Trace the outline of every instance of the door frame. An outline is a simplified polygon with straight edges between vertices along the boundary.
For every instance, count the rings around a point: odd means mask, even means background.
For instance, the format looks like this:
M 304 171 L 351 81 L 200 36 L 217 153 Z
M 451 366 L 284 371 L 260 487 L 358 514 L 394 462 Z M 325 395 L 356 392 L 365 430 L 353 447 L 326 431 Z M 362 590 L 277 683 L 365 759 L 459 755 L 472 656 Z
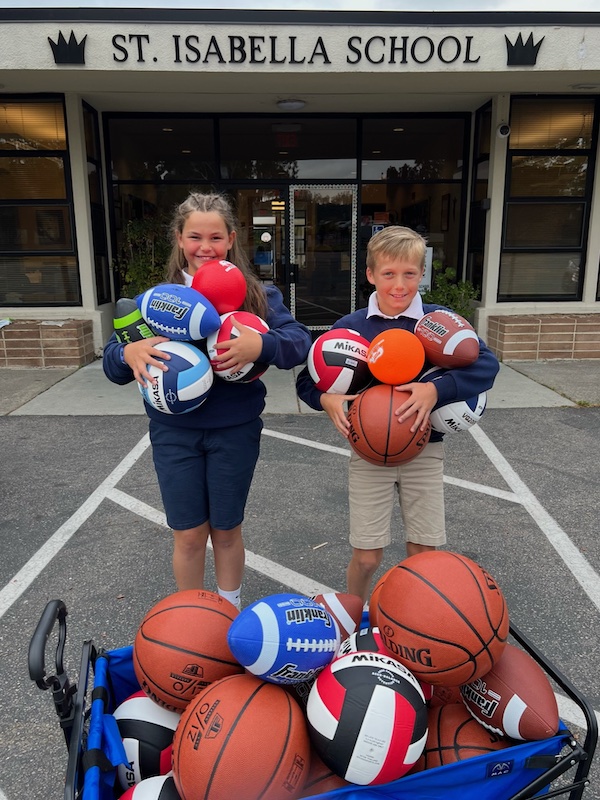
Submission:
M 350 313 L 356 309 L 356 288 L 358 233 L 358 185 L 348 183 L 320 183 L 302 184 L 294 183 L 289 185 L 287 210 L 288 216 L 288 235 L 287 239 L 288 251 L 287 263 L 289 266 L 286 272 L 287 293 L 289 297 L 289 307 L 292 314 L 296 318 L 296 271 L 298 267 L 296 257 L 295 224 L 295 190 L 337 190 L 350 191 L 352 196 L 351 211 L 350 252 Z M 330 330 L 331 325 L 308 325 L 309 330 L 320 331 Z

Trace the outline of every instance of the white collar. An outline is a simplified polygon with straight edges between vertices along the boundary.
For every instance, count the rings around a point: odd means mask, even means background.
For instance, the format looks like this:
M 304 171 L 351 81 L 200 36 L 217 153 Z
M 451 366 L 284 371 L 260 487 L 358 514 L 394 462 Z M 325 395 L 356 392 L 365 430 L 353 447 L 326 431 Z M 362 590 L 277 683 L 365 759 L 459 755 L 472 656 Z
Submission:
M 185 286 L 190 287 L 191 287 L 193 278 L 186 270 L 182 270 L 183 278 L 184 276 Z
M 395 316 L 389 316 L 381 312 L 377 299 L 377 292 L 374 291 L 369 298 L 366 318 L 377 316 L 387 319 L 397 319 L 400 317 L 407 317 L 412 319 L 419 320 L 424 315 L 422 299 L 420 293 L 417 293 L 406 310 Z

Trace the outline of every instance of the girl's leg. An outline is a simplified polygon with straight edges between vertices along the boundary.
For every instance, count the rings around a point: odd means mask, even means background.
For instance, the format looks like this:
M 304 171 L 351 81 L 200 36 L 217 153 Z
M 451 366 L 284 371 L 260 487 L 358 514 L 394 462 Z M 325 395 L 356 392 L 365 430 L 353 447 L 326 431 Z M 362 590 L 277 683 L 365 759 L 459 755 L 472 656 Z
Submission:
M 174 541 L 173 560 L 173 570 L 178 590 L 195 589 L 204 589 L 205 562 L 207 541 L 210 534 L 210 526 L 207 522 L 197 527 L 184 530 L 173 530 Z
M 241 524 L 229 530 L 212 529 L 211 538 L 213 547 L 217 584 L 220 590 L 229 591 L 238 591 L 242 583 L 245 560 L 245 553 Z

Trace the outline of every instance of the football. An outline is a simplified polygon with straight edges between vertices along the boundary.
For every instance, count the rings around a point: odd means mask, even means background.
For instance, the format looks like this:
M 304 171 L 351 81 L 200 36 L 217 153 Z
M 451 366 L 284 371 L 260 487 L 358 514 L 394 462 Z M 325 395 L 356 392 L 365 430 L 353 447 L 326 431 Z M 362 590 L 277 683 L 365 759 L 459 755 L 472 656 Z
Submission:
M 497 734 L 519 740 L 538 740 L 548 738 L 556 734 L 559 726 L 559 718 L 556 698 L 551 685 L 543 670 L 528 653 L 511 644 L 507 643 L 501 656 L 488 673 L 476 680 L 460 687 L 463 701 L 472 716 L 488 729 Z
M 476 332 L 469 322 L 461 316 L 448 309 L 439 309 L 426 314 L 418 321 L 414 330 L 415 335 L 419 338 L 425 350 L 426 359 L 433 365 L 449 368 L 469 366 L 479 357 L 479 340 Z
M 338 626 L 340 636 L 340 640 L 344 640 L 357 629 L 361 622 L 363 609 L 363 604 L 362 600 L 358 595 L 343 593 L 332 592 L 314 596 L 312 599 L 324 607 L 330 614 Z
M 244 608 L 232 623 L 228 632 L 228 644 L 233 655 L 249 672 L 269 682 L 285 685 L 310 681 L 334 658 L 340 643 L 339 632 L 336 624 L 324 607 L 309 597 L 290 593 L 269 595 Z
M 236 325 L 236 321 L 261 334 L 270 330 L 268 324 L 258 316 L 250 312 L 238 311 L 221 315 L 219 329 L 207 337 L 207 350 L 209 359 L 215 375 L 229 382 L 248 383 L 260 377 L 267 369 L 269 365 L 264 363 L 256 363 L 250 362 L 239 370 L 225 369 L 219 362 L 214 360 L 216 356 L 221 355 L 226 351 L 216 348 L 216 344 L 237 338 L 240 332 Z
M 319 335 L 311 347 L 307 359 L 308 372 L 315 383 L 316 388 L 323 392 L 335 394 L 355 394 L 366 388 L 374 379 L 368 365 L 367 356 L 370 342 L 354 330 L 343 328 L 336 328 Z
M 149 365 L 148 371 L 156 380 L 155 385 L 148 382 L 144 388 L 138 383 L 139 390 L 146 403 L 165 414 L 181 414 L 195 410 L 205 401 L 213 384 L 213 371 L 206 356 L 195 346 L 187 342 L 169 341 L 156 344 L 156 348 L 170 355 L 170 359 L 165 361 L 169 369 L 165 372 L 153 365 Z
M 209 334 L 218 329 L 221 323 L 218 313 L 212 304 L 201 294 L 192 288 L 177 284 L 162 284 L 148 290 L 136 298 L 142 317 L 156 335 L 163 335 L 172 340 L 185 341 L 196 341 L 206 338 Z

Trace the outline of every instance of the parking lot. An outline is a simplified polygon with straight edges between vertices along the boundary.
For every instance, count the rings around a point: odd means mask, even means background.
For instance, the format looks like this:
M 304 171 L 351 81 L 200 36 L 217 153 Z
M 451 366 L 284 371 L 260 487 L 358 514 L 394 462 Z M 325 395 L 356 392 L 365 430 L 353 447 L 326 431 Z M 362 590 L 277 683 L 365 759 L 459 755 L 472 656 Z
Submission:
M 146 435 L 147 421 L 144 415 L 68 416 L 25 414 L 0 417 L 4 455 L 0 540 L 3 556 L 0 568 L 0 677 L 5 688 L 5 702 L 0 713 L 3 747 L 0 759 L 0 800 L 60 798 L 67 754 L 49 693 L 40 692 L 27 676 L 27 654 L 30 637 L 48 599 L 61 598 L 69 609 L 66 668 L 76 680 L 82 641 L 92 637 L 97 647 L 113 648 L 131 643 L 143 615 L 159 599 L 175 590 L 171 570 L 171 537 L 164 520 Z M 600 443 L 600 408 L 584 408 L 571 405 L 546 408 L 489 408 L 478 428 L 446 437 L 447 547 L 477 560 L 496 578 L 506 597 L 511 619 L 599 710 L 600 546 L 596 533 L 598 521 L 597 454 Z M 248 504 L 245 525 L 247 565 L 243 604 L 282 590 L 313 594 L 325 589 L 344 590 L 345 567 L 349 554 L 346 486 L 348 449 L 324 414 L 266 413 L 261 458 Z M 396 540 L 386 551 L 382 572 L 405 557 L 399 514 L 395 515 Z M 559 697 L 562 718 L 576 729 L 582 720 L 573 704 Z M 585 796 L 599 800 L 600 790 L 593 785 Z M 207 588 L 215 588 L 212 568 L 208 569 Z M 596 763 L 591 776 L 600 775 Z

